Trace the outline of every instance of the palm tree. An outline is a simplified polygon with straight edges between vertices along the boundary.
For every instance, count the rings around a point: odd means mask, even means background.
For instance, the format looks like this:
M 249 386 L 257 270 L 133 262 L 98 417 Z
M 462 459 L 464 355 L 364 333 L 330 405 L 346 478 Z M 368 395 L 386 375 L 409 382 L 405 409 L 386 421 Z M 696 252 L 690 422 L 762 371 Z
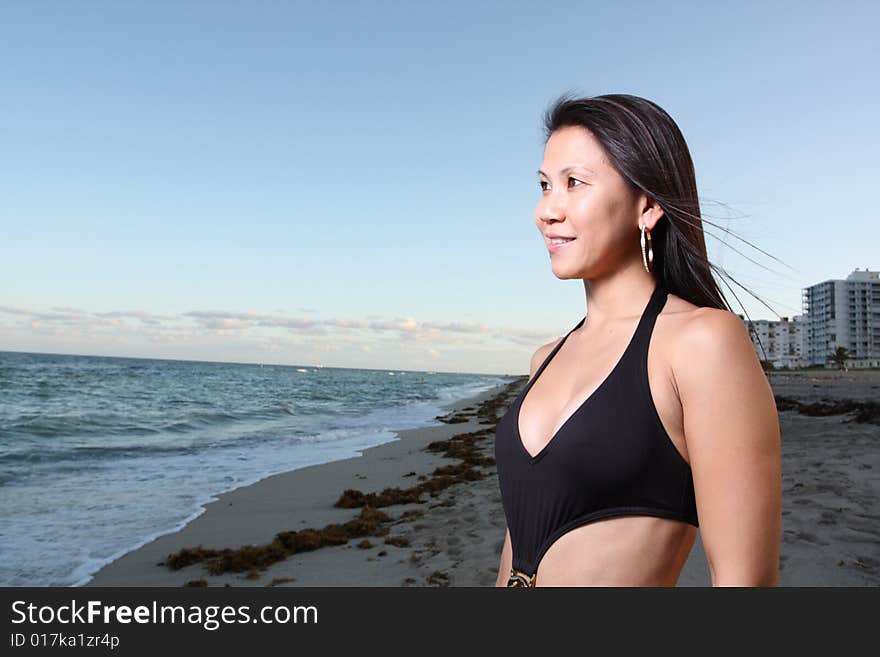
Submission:
M 852 357 L 851 356 L 845 347 L 837 347 L 835 351 L 830 356 L 830 360 L 836 364 L 838 368 L 848 372 L 845 362 Z

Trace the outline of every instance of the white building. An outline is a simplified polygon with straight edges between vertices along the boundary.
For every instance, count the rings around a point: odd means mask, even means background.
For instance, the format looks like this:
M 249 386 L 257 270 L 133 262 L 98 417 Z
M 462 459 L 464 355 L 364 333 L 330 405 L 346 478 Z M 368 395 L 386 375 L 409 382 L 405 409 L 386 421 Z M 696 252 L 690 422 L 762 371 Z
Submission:
M 791 318 L 783 317 L 779 320 L 745 320 L 742 315 L 739 315 L 744 321 L 751 337 L 753 345 L 759 358 L 771 362 L 775 368 L 797 368 L 806 365 L 804 354 L 806 350 L 804 342 L 806 332 L 804 328 L 804 318 L 800 315 Z
M 803 289 L 803 314 L 806 328 L 805 351 L 805 365 L 828 365 L 830 357 L 838 347 L 846 347 L 851 357 L 846 364 L 850 368 L 869 367 L 880 367 L 880 272 L 856 269 L 844 280 L 828 280 Z

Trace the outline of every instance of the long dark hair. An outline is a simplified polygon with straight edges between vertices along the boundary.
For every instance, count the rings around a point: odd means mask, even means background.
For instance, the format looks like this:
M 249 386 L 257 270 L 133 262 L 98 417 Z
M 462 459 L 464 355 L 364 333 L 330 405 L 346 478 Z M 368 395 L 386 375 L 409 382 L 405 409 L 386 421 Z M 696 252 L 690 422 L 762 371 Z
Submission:
M 559 97 L 544 114 L 545 143 L 558 128 L 577 125 L 589 130 L 602 145 L 612 165 L 630 185 L 656 201 L 665 212 L 651 233 L 654 256 L 652 272 L 657 282 L 670 292 L 700 307 L 712 307 L 732 311 L 712 272 L 718 272 L 723 281 L 726 277 L 767 306 L 763 301 L 708 259 L 693 162 L 686 142 L 678 126 L 668 113 L 652 101 L 634 95 L 610 94 L 588 97 L 575 97 L 568 93 Z M 710 224 L 747 243 L 727 229 L 706 220 Z M 725 279 L 728 290 L 740 301 Z

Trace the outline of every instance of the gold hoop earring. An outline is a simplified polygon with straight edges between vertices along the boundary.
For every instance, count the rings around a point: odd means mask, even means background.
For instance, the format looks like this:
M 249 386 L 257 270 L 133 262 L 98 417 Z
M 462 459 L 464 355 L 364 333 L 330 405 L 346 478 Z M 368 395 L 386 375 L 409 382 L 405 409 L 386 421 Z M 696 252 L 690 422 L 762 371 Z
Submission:
M 640 242 L 642 253 L 644 267 L 649 274 L 652 270 L 649 264 L 653 265 L 653 252 L 650 231 L 643 225 L 641 228 L 641 233 Z M 647 257 L 646 254 L 646 233 L 647 235 Z

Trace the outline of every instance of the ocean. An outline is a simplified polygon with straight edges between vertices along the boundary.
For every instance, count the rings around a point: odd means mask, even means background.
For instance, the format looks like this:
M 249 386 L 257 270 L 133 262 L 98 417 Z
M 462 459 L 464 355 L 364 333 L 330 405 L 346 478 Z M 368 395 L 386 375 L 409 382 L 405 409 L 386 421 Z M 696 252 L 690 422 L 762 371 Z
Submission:
M 205 362 L 0 352 L 0 586 L 80 586 L 105 564 L 163 534 L 175 531 L 203 512 L 203 505 L 222 493 L 280 472 L 355 456 L 368 447 L 394 440 L 398 429 L 439 425 L 440 406 L 478 394 L 510 379 L 504 376 Z

